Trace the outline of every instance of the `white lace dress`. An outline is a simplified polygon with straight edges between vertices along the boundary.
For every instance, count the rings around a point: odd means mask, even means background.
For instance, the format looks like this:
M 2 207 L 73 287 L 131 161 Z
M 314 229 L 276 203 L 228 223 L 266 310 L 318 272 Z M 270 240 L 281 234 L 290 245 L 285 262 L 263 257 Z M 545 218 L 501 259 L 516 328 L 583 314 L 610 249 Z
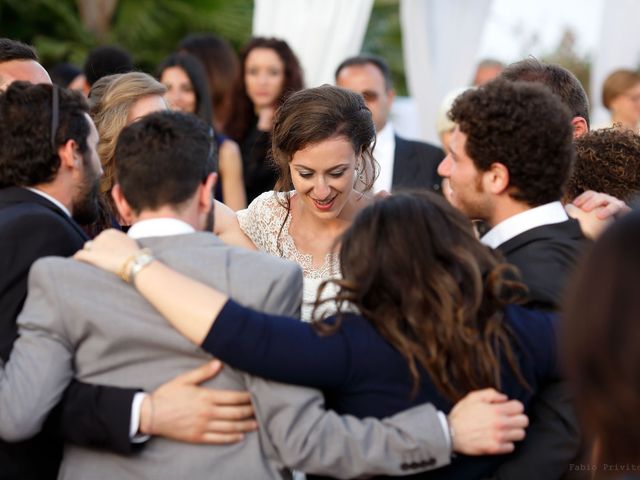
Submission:
M 312 255 L 300 252 L 297 248 L 289 232 L 291 220 L 291 215 L 287 216 L 286 208 L 281 205 L 278 200 L 285 202 L 285 193 L 269 191 L 262 194 L 254 199 L 247 209 L 236 212 L 242 230 L 254 243 L 259 250 L 299 263 L 303 271 L 303 296 L 302 319 L 306 321 L 310 320 L 319 285 L 326 279 L 339 277 L 339 264 L 337 255 L 327 254 L 322 265 L 317 268 L 313 267 Z M 323 299 L 332 296 L 336 293 L 335 285 L 330 285 L 323 291 Z M 326 305 L 327 309 L 335 310 L 335 306 Z

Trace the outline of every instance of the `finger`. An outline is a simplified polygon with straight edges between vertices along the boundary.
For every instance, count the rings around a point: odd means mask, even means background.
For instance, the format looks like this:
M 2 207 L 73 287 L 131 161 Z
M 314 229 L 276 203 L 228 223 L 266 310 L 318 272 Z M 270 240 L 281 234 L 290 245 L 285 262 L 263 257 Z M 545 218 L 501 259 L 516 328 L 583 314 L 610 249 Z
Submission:
M 585 191 L 577 197 L 570 203 L 572 203 L 578 207 L 582 207 L 582 205 L 592 197 L 595 193 L 596 192 L 590 191 Z
M 603 207 L 598 210 L 596 215 L 599 219 L 603 220 L 614 217 L 624 213 L 628 213 L 631 209 L 627 204 L 620 200 L 616 200 Z
M 239 433 L 217 433 L 205 432 L 201 437 L 200 441 L 203 443 L 219 445 L 224 444 L 230 444 L 237 443 L 243 440 L 245 434 Z
M 87 260 L 89 252 L 85 250 L 81 249 L 74 254 L 73 258 L 80 261 L 88 262 L 88 260 Z
M 496 449 L 492 449 L 492 454 L 505 454 L 513 452 L 515 448 L 515 445 L 511 442 L 503 442 L 505 443 L 501 443 L 494 448 Z
M 619 205 L 610 204 L 606 206 L 599 208 L 596 213 L 596 218 L 601 220 L 605 220 L 613 217 L 617 214 L 620 209 Z
M 213 420 L 208 422 L 206 431 L 214 433 L 240 433 L 254 431 L 258 428 L 258 423 L 254 420 L 228 421 L 219 420 Z
M 499 413 L 503 415 L 514 415 L 521 414 L 524 410 L 524 406 L 520 401 L 516 400 L 512 400 L 507 402 L 505 402 L 495 406 Z
M 529 424 L 529 420 L 527 415 L 523 414 L 519 414 L 508 417 L 506 424 L 507 428 L 522 429 L 526 428 Z
M 505 395 L 492 388 L 488 388 L 486 389 L 478 390 L 470 393 L 468 396 L 472 400 L 490 403 L 504 402 L 509 398 Z
M 230 406 L 251 404 L 251 396 L 249 392 L 226 390 L 207 390 L 207 399 L 213 403 L 220 405 L 226 405 Z
M 204 364 L 197 368 L 184 373 L 176 377 L 172 382 L 180 383 L 182 384 L 197 385 L 211 378 L 217 374 L 222 367 L 222 363 L 218 360 L 214 360 Z
M 253 406 L 247 405 L 249 406 L 219 406 L 212 408 L 210 415 L 212 419 L 219 420 L 245 420 L 252 419 L 254 414 Z
M 509 442 L 522 441 L 525 437 L 526 436 L 525 431 L 523 428 L 515 428 L 517 429 L 513 429 L 506 431 L 503 438 L 505 442 Z

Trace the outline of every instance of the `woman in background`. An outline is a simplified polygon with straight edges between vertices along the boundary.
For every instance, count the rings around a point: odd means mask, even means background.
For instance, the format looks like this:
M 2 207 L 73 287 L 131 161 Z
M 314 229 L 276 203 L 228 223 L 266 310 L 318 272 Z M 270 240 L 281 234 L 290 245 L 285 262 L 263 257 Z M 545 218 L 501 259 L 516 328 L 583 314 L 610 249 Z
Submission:
M 103 77 L 94 84 L 89 94 L 90 114 L 96 126 L 99 136 L 97 151 L 101 161 L 104 173 L 101 179 L 100 210 L 99 217 L 96 223 L 85 227 L 89 236 L 94 236 L 104 229 L 121 226 L 121 222 L 111 195 L 111 190 L 115 181 L 114 153 L 117 140 L 120 133 L 124 127 L 148 113 L 168 109 L 164 97 L 166 88 L 151 76 L 141 72 L 131 72 Z
M 602 99 L 603 104 L 611 112 L 611 124 L 608 126 L 618 126 L 623 129 L 628 129 L 637 133 L 640 126 L 640 73 L 634 71 L 623 69 L 615 71 L 608 76 L 603 84 Z
M 214 116 L 213 124 L 216 132 L 225 133 L 224 128 L 229 119 L 233 101 L 233 90 L 238 80 L 240 70 L 238 57 L 233 49 L 225 39 L 216 35 L 203 33 L 187 35 L 179 44 L 179 50 L 188 52 L 197 58 L 204 67 L 207 77 L 212 103 L 212 109 Z
M 640 314 L 640 212 L 635 211 L 618 220 L 602 234 L 588 254 L 574 278 L 563 317 L 563 335 L 562 350 L 577 409 L 586 431 L 596 443 L 589 463 L 597 467 L 598 478 L 614 478 L 627 479 L 638 478 L 637 464 L 640 459 L 640 422 L 638 414 L 638 400 L 640 396 L 640 330 L 637 325 Z M 615 467 L 606 472 L 604 465 Z
M 171 109 L 196 114 L 209 125 L 213 125 L 213 115 L 206 73 L 203 67 L 197 58 L 185 52 L 179 52 L 171 55 L 163 61 L 158 70 L 158 78 L 167 88 L 166 98 Z M 215 141 L 218 148 L 218 173 L 219 177 L 216 186 L 215 198 L 229 206 L 233 210 L 238 210 L 246 207 L 246 199 L 242 171 L 242 162 L 238 145 L 232 140 L 214 130 Z
M 241 73 L 234 94 L 233 108 L 224 131 L 239 144 L 242 156 L 245 188 L 248 203 L 264 192 L 273 189 L 277 178 L 277 171 L 270 162 L 269 153 L 271 146 L 270 135 L 275 111 L 288 95 L 303 88 L 302 70 L 296 57 L 285 41 L 273 38 L 256 37 L 250 40 L 241 53 L 240 64 Z

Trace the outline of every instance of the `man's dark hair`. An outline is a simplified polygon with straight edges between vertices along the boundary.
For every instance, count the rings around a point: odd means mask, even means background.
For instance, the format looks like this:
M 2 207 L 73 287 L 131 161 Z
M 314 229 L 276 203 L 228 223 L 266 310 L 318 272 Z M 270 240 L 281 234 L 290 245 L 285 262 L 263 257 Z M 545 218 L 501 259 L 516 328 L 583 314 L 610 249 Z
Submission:
M 373 65 L 380 71 L 384 78 L 386 90 L 390 90 L 393 87 L 390 69 L 386 61 L 381 57 L 373 55 L 359 55 L 345 59 L 337 68 L 335 72 L 335 77 L 336 81 L 342 69 L 352 66 L 363 66 L 369 64 Z
M 15 60 L 30 60 L 39 61 L 38 56 L 35 49 L 32 47 L 19 41 L 6 38 L 0 38 L 0 63 Z
M 541 62 L 534 58 L 528 58 L 509 65 L 500 73 L 500 78 L 512 81 L 525 81 L 539 83 L 544 85 L 560 98 L 564 104 L 568 107 L 573 117 L 581 117 L 585 119 L 588 128 L 590 124 L 589 111 L 589 101 L 586 93 L 582 85 L 573 73 L 561 66 L 556 64 L 546 64 Z
M 195 115 L 172 111 L 155 112 L 146 116 L 123 129 L 117 143 L 115 153 L 116 178 L 129 205 L 137 212 L 147 209 L 153 210 L 166 205 L 178 207 L 192 197 L 198 187 L 216 167 L 211 128 Z
M 0 188 L 11 186 L 32 186 L 53 181 L 60 167 L 60 158 L 52 148 L 51 136 L 52 122 L 52 89 L 57 88 L 59 97 L 59 121 L 55 136 L 55 146 L 59 147 L 71 139 L 77 143 L 81 153 L 86 153 L 88 146 L 86 141 L 91 129 L 84 113 L 88 114 L 89 108 L 83 95 L 79 92 L 71 91 L 44 84 L 33 85 L 27 82 L 17 81 L 11 84 L 5 93 L 0 95 Z
M 522 201 L 533 207 L 562 199 L 564 186 L 569 177 L 573 160 L 572 129 L 570 113 L 560 100 L 545 87 L 528 82 L 514 82 L 502 80 L 495 80 L 477 89 L 467 90 L 456 99 L 450 112 L 450 117 L 467 136 L 466 151 L 479 171 L 486 171 L 496 162 L 504 165 L 509 170 L 509 195 L 516 200 Z
M 113 74 L 130 72 L 134 69 L 132 57 L 126 50 L 116 46 L 102 46 L 91 50 L 85 62 L 83 69 L 87 82 L 91 87 L 97 80 L 105 76 Z

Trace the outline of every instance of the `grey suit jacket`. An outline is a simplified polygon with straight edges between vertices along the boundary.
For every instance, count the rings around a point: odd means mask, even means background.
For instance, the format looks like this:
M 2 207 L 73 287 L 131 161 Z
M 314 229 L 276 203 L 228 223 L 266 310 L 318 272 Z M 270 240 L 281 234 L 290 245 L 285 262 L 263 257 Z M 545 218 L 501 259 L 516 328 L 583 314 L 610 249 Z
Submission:
M 138 453 L 128 457 L 71 445 L 67 445 L 60 476 L 66 479 L 216 478 L 259 479 L 287 477 L 287 467 L 339 477 L 351 477 L 363 474 L 406 474 L 448 464 L 449 452 L 434 409 L 429 405 L 413 409 L 381 422 L 338 415 L 324 410 L 322 393 L 314 390 L 270 382 L 227 368 L 204 385 L 223 389 L 250 390 L 261 429 L 236 445 L 220 446 L 193 445 L 155 437 Z M 48 410 L 57 403 L 64 389 L 73 376 L 85 382 L 143 388 L 150 391 L 179 374 L 203 364 L 210 357 L 176 332 L 133 288 L 111 274 L 70 259 L 48 258 L 37 261 L 30 273 L 28 299 L 18 321 L 21 334 L 0 379 L 0 435 L 14 440 L 32 435 L 39 429 Z M 140 243 L 152 248 L 156 256 L 171 267 L 230 294 L 241 303 L 273 313 L 298 315 L 301 301 L 302 275 L 297 265 L 265 254 L 229 247 L 209 233 L 198 233 L 149 239 Z

